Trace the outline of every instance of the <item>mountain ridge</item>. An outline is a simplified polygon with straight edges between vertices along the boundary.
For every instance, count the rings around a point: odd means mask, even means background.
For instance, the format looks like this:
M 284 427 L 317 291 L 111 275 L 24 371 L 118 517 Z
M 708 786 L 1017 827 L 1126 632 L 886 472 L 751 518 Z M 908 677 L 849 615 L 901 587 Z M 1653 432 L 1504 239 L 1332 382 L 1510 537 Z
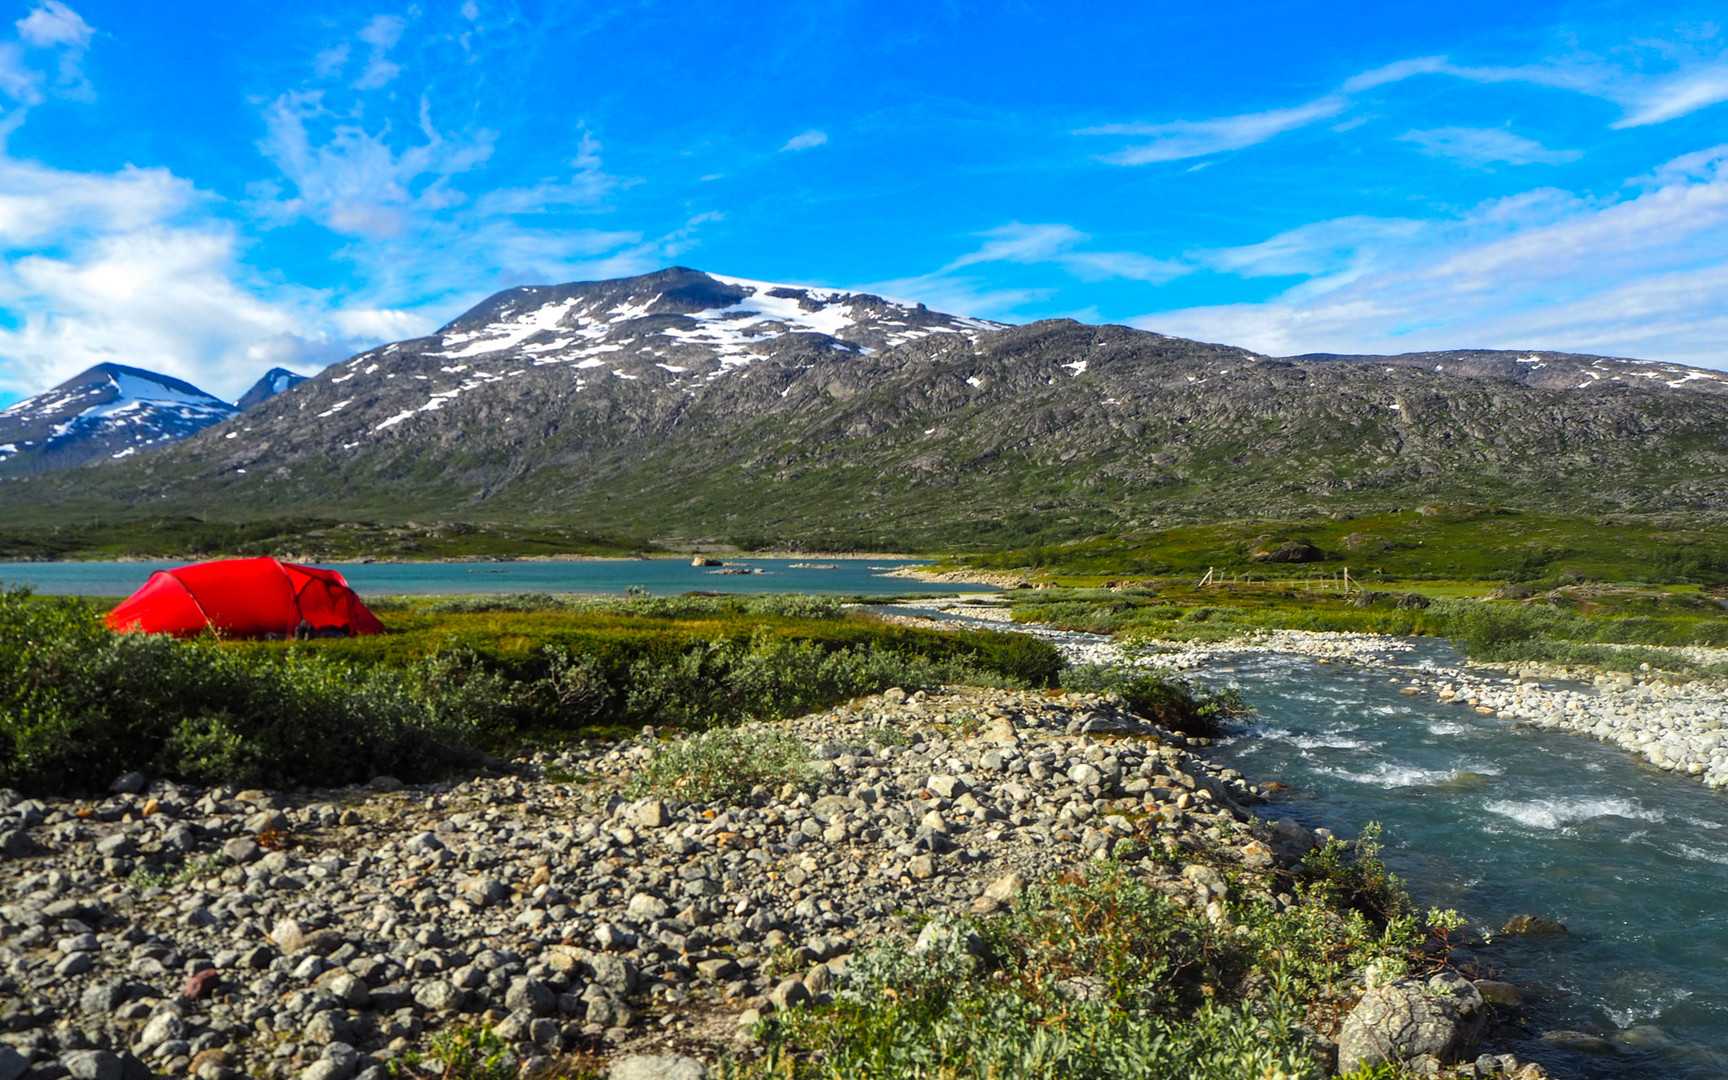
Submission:
M 76 467 L 106 458 L 120 460 L 182 439 L 241 412 L 306 378 L 279 367 L 266 372 L 237 402 L 229 403 L 183 380 L 145 369 L 108 361 L 93 366 L 54 387 L 0 410 L 0 475 L 35 473 Z
M 642 535 L 1009 542 L 1032 530 L 1063 537 L 1210 517 L 1280 514 L 1293 507 L 1370 509 L 1449 497 L 1598 512 L 1716 516 L 1728 513 L 1728 384 L 1719 373 L 1651 362 L 1558 353 L 1466 350 L 1388 357 L 1273 358 L 1237 347 L 1057 319 L 1010 327 L 861 293 L 781 285 L 672 268 L 642 277 L 503 290 L 426 336 L 367 350 L 247 412 L 139 460 L 0 484 L 0 505 L 42 504 L 50 517 L 136 509 L 252 517 L 276 513 L 566 522 Z

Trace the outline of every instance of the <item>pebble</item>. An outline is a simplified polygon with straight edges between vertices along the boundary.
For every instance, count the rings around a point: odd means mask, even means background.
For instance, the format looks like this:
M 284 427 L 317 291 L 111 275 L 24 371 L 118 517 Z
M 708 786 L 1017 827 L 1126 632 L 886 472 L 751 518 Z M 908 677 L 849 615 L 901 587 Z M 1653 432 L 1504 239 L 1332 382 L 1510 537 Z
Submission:
M 683 1030 L 725 1031 L 707 1052 L 729 1052 L 741 1018 L 829 999 L 855 952 L 907 932 L 914 918 L 999 910 L 1032 882 L 1107 854 L 1138 861 L 1155 848 L 1245 864 L 1257 849 L 1282 850 L 1273 826 L 1251 815 L 1258 791 L 1108 696 L 947 687 L 943 692 L 886 693 L 771 726 L 809 746 L 814 764 L 808 780 L 729 804 L 630 795 L 632 778 L 660 744 L 653 737 L 576 743 L 508 764 L 511 773 L 427 785 L 377 784 L 331 791 L 239 791 L 131 777 L 97 800 L 0 798 L 0 827 L 16 855 L 0 862 L 0 994 L 34 1005 L 0 1053 L 0 1080 L 34 1068 L 107 1076 L 113 1062 L 210 1080 L 364 1077 L 453 1024 L 502 1024 L 518 1062 L 597 1047 L 640 1059 L 691 1046 Z M 1201 891 L 1163 862 L 1139 864 L 1191 904 Z M 74 1016 L 92 1043 L 60 1042 L 52 1022 Z M 579 784 L 541 779 L 552 772 L 593 778 Z M 766 966 L 770 955 L 792 957 L 795 971 Z

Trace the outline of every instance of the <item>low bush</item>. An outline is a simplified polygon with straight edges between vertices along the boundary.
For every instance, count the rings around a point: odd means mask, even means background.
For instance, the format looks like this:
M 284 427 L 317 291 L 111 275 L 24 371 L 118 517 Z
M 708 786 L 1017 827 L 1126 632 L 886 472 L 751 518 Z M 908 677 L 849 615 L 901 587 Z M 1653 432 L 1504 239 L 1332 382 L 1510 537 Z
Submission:
M 137 768 L 198 781 L 288 784 L 310 780 L 338 784 L 386 773 L 422 776 L 470 756 L 476 733 L 458 711 L 431 708 L 416 694 L 415 680 L 393 671 L 365 671 L 293 651 L 267 656 L 230 651 L 209 639 L 183 641 L 159 636 L 114 634 L 102 623 L 98 609 L 74 599 L 35 600 L 24 590 L 0 591 L 0 782 L 33 791 L 104 787 L 116 774 Z
M 1087 664 L 1070 666 L 1061 673 L 1060 681 L 1063 688 L 1078 692 L 1119 694 L 1133 712 L 1168 729 L 1192 736 L 1215 737 L 1221 733 L 1223 723 L 1231 716 L 1247 710 L 1239 692 L 1229 689 L 1205 689 L 1168 672 L 1107 665 Z
M 39 599 L 16 589 L 0 595 L 0 784 L 41 791 L 98 788 L 131 768 L 185 780 L 253 785 L 343 784 L 387 773 L 406 779 L 427 779 L 461 761 L 531 743 L 648 724 L 699 728 L 789 716 L 897 685 L 911 689 L 957 683 L 1009 686 L 1049 685 L 1061 662 L 1053 647 L 1018 635 L 919 631 L 837 613 L 826 601 L 763 600 L 761 611 L 694 621 L 537 611 L 403 615 L 409 633 L 308 642 L 229 642 L 113 634 L 94 605 L 71 599 Z M 538 601 L 506 601 L 525 610 Z
M 633 791 L 639 795 L 651 794 L 691 802 L 742 801 L 760 784 L 775 789 L 804 780 L 811 756 L 801 739 L 768 731 L 745 732 L 734 729 L 718 729 L 685 736 L 659 745 L 647 764 L 633 776 Z
M 859 958 L 832 1005 L 777 1014 L 760 1029 L 768 1051 L 759 1061 L 726 1063 L 723 1076 L 799 1080 L 893 1080 L 932 1077 L 1002 1080 L 1059 1076 L 1081 1080 L 1224 1080 L 1322 1077 L 1322 1064 L 1299 1030 L 1338 993 L 1344 973 L 1387 956 L 1400 963 L 1422 939 L 1411 922 L 1389 930 L 1360 915 L 1306 902 L 1277 912 L 1259 903 L 1233 904 L 1223 925 L 1181 906 L 1124 868 L 1104 866 L 1028 889 L 1006 915 L 988 920 L 945 920 L 922 952 L 890 944 Z

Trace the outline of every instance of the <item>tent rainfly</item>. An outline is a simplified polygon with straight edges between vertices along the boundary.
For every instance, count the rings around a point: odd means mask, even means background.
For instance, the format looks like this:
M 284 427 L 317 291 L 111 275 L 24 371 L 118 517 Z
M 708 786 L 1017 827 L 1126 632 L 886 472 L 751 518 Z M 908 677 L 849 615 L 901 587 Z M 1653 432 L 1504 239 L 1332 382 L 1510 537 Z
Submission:
M 263 557 L 209 562 L 155 572 L 139 590 L 109 613 L 106 620 L 114 630 L 193 636 L 210 629 L 226 637 L 280 639 L 295 637 L 326 637 L 381 633 L 385 629 L 338 572 Z

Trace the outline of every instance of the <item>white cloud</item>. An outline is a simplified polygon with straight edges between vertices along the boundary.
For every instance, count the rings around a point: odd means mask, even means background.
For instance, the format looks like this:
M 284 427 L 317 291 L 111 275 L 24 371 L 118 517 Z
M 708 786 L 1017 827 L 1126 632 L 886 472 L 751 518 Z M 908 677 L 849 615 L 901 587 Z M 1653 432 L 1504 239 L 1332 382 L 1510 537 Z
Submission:
M 812 129 L 801 133 L 791 138 L 780 148 L 782 152 L 806 150 L 825 144 L 828 140 L 826 133 L 820 130 Z
M 1296 227 L 1252 245 L 1189 252 L 1190 259 L 1221 271 L 1247 277 L 1286 276 L 1329 276 L 1348 271 L 1359 271 L 1368 263 L 1372 252 L 1386 241 L 1411 237 L 1421 231 L 1423 223 L 1410 219 L 1375 218 L 1366 216 L 1349 216 Z
M 172 374 L 230 398 L 246 388 L 270 362 L 312 368 L 339 357 L 355 342 L 322 315 L 328 298 L 309 290 L 267 287 L 248 280 L 238 258 L 240 244 L 232 227 L 206 217 L 191 225 L 183 219 L 207 205 L 209 198 L 165 170 L 127 168 L 112 174 L 74 173 L 0 155 L 0 242 L 9 254 L 0 267 L 0 305 L 15 316 L 16 325 L 0 329 L 0 391 L 33 394 L 103 360 L 134 364 Z
M 1177 121 L 1154 124 L 1114 124 L 1081 129 L 1075 134 L 1149 136 L 1151 140 L 1107 156 L 1105 160 L 1124 165 L 1135 165 L 1183 159 L 1240 149 L 1267 141 L 1277 135 L 1337 116 L 1349 103 L 1343 95 L 1331 94 L 1299 106 L 1198 121 Z
M 339 74 L 346 65 L 350 55 L 350 47 L 346 42 L 320 51 L 313 57 L 313 72 L 317 78 L 329 78 Z
M 1066 224 L 1025 224 L 1013 222 L 980 234 L 987 239 L 978 250 L 953 260 L 938 272 L 944 274 L 969 266 L 993 262 L 1028 264 L 1050 263 L 1059 266 L 1081 280 L 1090 281 L 1118 278 L 1151 282 L 1164 282 L 1191 271 L 1192 267 L 1131 252 L 1090 251 L 1080 248 L 1092 237 Z
M 45 4 L 32 10 L 28 15 L 15 23 L 20 39 L 31 46 L 42 47 L 68 46 L 78 49 L 86 48 L 95 32 L 75 11 L 59 0 L 48 0 Z
M 482 216 L 536 214 L 568 210 L 589 211 L 600 209 L 607 195 L 634 182 L 604 172 L 600 152 L 603 146 L 590 132 L 582 130 L 576 155 L 569 163 L 576 171 L 569 181 L 546 181 L 527 187 L 497 188 L 480 197 L 477 208 Z
M 429 103 L 422 101 L 420 132 L 424 140 L 396 150 L 390 143 L 392 132 L 386 124 L 375 133 L 326 109 L 321 91 L 300 91 L 282 95 L 265 109 L 266 135 L 259 147 L 294 187 L 294 196 L 264 208 L 277 218 L 309 217 L 342 234 L 380 238 L 402 234 L 414 214 L 440 210 L 464 201 L 466 197 L 448 183 L 451 177 L 478 167 L 491 155 L 494 133 L 482 129 L 456 138 L 446 137 L 432 125 Z
M 40 104 L 45 98 L 41 88 L 44 80 L 42 73 L 29 66 L 24 58 L 24 50 L 15 42 L 0 42 L 0 91 L 20 105 L 29 106 Z
M 1643 180 L 1647 189 L 1610 200 L 1591 200 L 1546 188 L 1487 202 L 1460 216 L 1374 237 L 1365 233 L 1350 260 L 1354 272 L 1332 275 L 1324 258 L 1307 265 L 1312 279 L 1265 302 L 1168 311 L 1132 320 L 1147 329 L 1243 345 L 1274 354 L 1310 352 L 1395 352 L 1443 348 L 1542 348 L 1625 355 L 1728 368 L 1728 259 L 1728 177 L 1721 148 L 1671 162 Z M 1304 227 L 1321 234 L 1329 222 Z
M 54 85 L 56 92 L 62 96 L 80 100 L 94 100 L 94 90 L 82 71 L 82 61 L 95 33 L 94 29 L 76 12 L 59 0 L 49 0 L 15 23 L 20 42 L 32 47 L 53 50 L 57 53 L 57 77 Z M 34 98 L 12 96 L 23 104 L 35 104 L 41 99 L 38 93 Z M 15 68 L 18 64 L 15 60 L 0 66 Z
M 1482 83 L 1521 82 L 1594 96 L 1622 106 L 1623 114 L 1611 127 L 1624 128 L 1661 123 L 1728 100 L 1728 56 L 1708 55 L 1691 45 L 1657 41 L 1639 43 L 1644 53 L 1629 55 L 1619 64 L 1585 54 L 1518 66 L 1475 66 L 1456 64 L 1443 55 L 1402 59 L 1352 76 L 1335 92 L 1300 105 L 1202 120 L 1100 125 L 1077 130 L 1074 134 L 1148 136 L 1151 140 L 1104 156 L 1104 161 L 1129 166 L 1192 158 L 1247 148 L 1291 131 L 1340 116 L 1361 94 L 1416 77 L 1438 75 Z M 1440 128 L 1408 134 L 1434 136 L 1431 152 L 1477 166 L 1496 161 L 1512 164 L 1559 163 L 1577 159 L 1577 151 L 1551 151 L 1530 140 L 1493 129 Z M 1343 131 L 1361 122 L 1353 117 L 1335 128 Z M 1645 69 L 1659 64 L 1672 69 L 1653 72 Z
M 460 9 L 461 15 L 470 22 L 474 22 L 478 20 L 479 16 L 479 10 L 475 0 L 465 0 Z
M 401 66 L 387 59 L 388 53 L 399 41 L 406 27 L 406 21 L 398 16 L 377 15 L 356 34 L 359 40 L 371 47 L 368 65 L 353 87 L 360 90 L 378 89 L 394 80 L 402 71 Z
M 1628 55 L 1625 63 L 1615 63 L 1585 54 L 1525 65 L 1503 66 L 1456 65 L 1444 57 L 1427 57 L 1395 62 L 1345 81 L 1343 92 L 1351 94 L 1421 75 L 1444 75 L 1481 83 L 1521 82 L 1594 96 L 1621 105 L 1624 115 L 1610 126 L 1620 129 L 1664 122 L 1728 100 L 1728 64 L 1721 55 L 1705 55 L 1693 47 L 1667 42 L 1647 42 L 1643 51 L 1652 55 Z M 1673 59 L 1673 70 L 1652 72 L 1644 68 Z
M 1411 130 L 1398 137 L 1400 141 L 1414 142 L 1423 153 L 1474 167 L 1485 167 L 1498 162 L 1516 165 L 1533 164 L 1564 164 L 1578 159 L 1583 154 L 1576 150 L 1550 150 L 1538 142 L 1515 134 L 1502 128 L 1442 127 L 1422 130 Z

